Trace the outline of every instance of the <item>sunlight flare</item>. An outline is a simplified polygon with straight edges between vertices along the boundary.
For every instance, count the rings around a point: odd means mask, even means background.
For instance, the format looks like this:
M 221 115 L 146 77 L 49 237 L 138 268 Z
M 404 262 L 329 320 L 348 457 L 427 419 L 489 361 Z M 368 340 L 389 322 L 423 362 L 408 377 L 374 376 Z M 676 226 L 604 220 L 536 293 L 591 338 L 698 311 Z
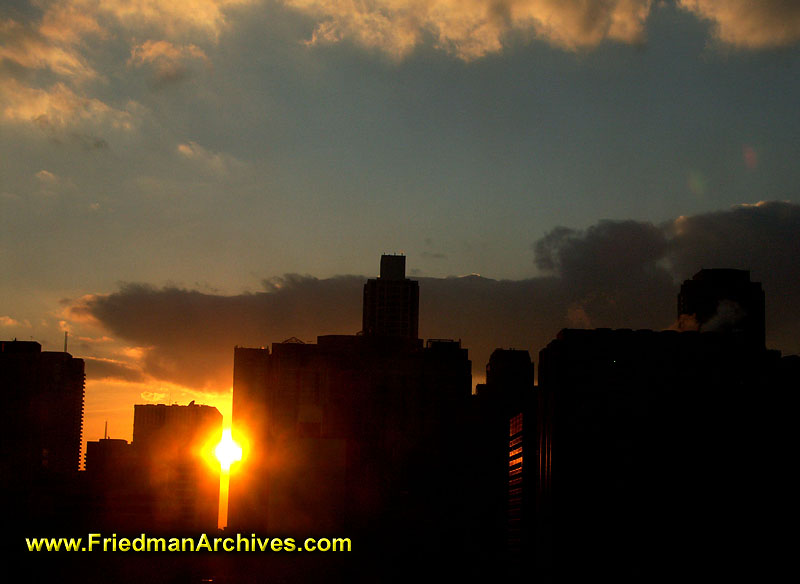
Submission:
M 231 429 L 225 429 L 221 439 L 214 451 L 215 455 L 219 462 L 222 470 L 226 472 L 230 470 L 231 465 L 235 462 L 241 461 L 242 457 L 242 447 L 232 439 Z

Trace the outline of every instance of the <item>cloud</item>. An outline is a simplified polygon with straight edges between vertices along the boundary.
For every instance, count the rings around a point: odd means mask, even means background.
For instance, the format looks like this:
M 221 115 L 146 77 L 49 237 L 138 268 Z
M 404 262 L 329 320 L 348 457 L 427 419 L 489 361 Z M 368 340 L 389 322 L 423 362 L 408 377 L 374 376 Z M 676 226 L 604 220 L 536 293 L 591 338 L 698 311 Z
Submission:
M 99 326 L 102 324 L 94 316 L 90 307 L 97 296 L 93 294 L 86 294 L 76 299 L 64 298 L 59 301 L 62 308 L 57 315 L 61 318 L 65 319 L 72 323 L 77 323 L 82 325 Z
M 150 66 L 153 70 L 156 83 L 161 84 L 179 80 L 186 76 L 189 67 L 192 62 L 199 61 L 203 63 L 208 67 L 211 63 L 205 52 L 200 48 L 193 44 L 177 46 L 167 41 L 162 40 L 158 41 L 147 41 L 132 48 L 130 57 L 127 65 L 137 67 Z
M 145 391 L 140 394 L 140 396 L 145 402 L 150 403 L 160 403 L 164 402 L 167 398 L 168 394 L 164 393 Z
M 317 23 L 307 44 L 314 45 L 350 41 L 362 47 L 381 50 L 396 59 L 403 59 L 428 40 L 436 47 L 467 61 L 500 52 L 511 38 L 534 38 L 568 51 L 591 49 L 606 41 L 640 45 L 646 38 L 646 24 L 654 4 L 651 0 L 422 0 L 282 0 L 285 5 L 314 19 Z M 679 0 L 679 6 L 700 18 L 713 22 L 715 36 L 724 43 L 746 49 L 756 49 L 787 46 L 800 42 L 800 4 L 785 0 Z
M 7 315 L 0 315 L 0 327 L 6 327 L 11 328 L 16 327 L 29 328 L 31 327 L 30 322 L 26 320 L 22 321 L 17 320 Z
M 114 294 L 85 296 L 66 311 L 85 320 L 92 319 L 117 337 L 148 349 L 140 352 L 139 362 L 145 374 L 189 387 L 226 389 L 231 385 L 232 350 L 235 345 L 259 346 L 294 336 L 309 340 L 318 334 L 346 332 L 355 333 L 360 327 L 360 307 L 357 300 L 364 280 L 353 277 L 332 278 L 325 280 L 291 275 L 265 283 L 266 292 L 233 296 L 223 296 L 172 287 L 158 288 L 140 284 L 125 284 Z
M 237 168 L 241 168 L 245 165 L 233 156 L 227 154 L 214 152 L 210 151 L 193 141 L 177 145 L 177 151 L 184 159 L 197 163 L 199 167 L 206 171 L 210 171 L 216 174 L 224 175 Z
M 196 38 L 215 44 L 227 22 L 225 12 L 230 7 L 252 3 L 252 0 L 122 0 L 57 0 L 36 2 L 36 10 L 27 11 L 27 20 L 0 19 L 0 119 L 16 123 L 34 123 L 56 130 L 91 121 L 97 126 L 111 123 L 113 127 L 131 129 L 140 110 L 130 107 L 130 99 L 123 109 L 99 98 L 90 82 L 105 84 L 110 80 L 99 69 L 98 60 L 112 58 L 117 51 L 109 48 L 121 42 L 131 47 L 130 65 L 139 66 L 147 65 L 153 68 L 158 83 L 174 80 L 185 74 L 187 62 L 194 60 L 209 61 L 204 51 L 188 39 Z M 103 144 L 103 138 L 96 138 L 92 143 Z M 142 42 L 134 40 L 142 37 L 152 39 Z
M 336 42 L 347 39 L 365 47 L 379 49 L 398 59 L 406 56 L 427 37 L 431 37 L 435 45 L 465 60 L 471 60 L 502 50 L 506 37 L 515 33 L 532 35 L 560 48 L 571 50 L 593 47 L 606 40 L 637 44 L 643 40 L 645 23 L 650 10 L 651 0 L 609 0 L 601 2 L 587 2 L 583 0 L 499 0 L 491 2 L 480 0 L 375 0 L 364 2 L 329 0 L 283 0 L 287 6 L 313 17 L 319 21 L 309 42 L 313 44 Z
M 59 180 L 58 176 L 48 171 L 43 169 L 35 174 L 36 178 L 42 183 L 47 185 L 51 185 L 56 184 Z
M 229 8 L 242 5 L 251 4 L 256 0 L 105 0 L 99 4 L 88 0 L 71 0 L 76 4 L 87 6 L 97 6 L 97 11 L 113 18 L 119 24 L 130 30 L 144 29 L 151 30 L 155 29 L 170 37 L 185 36 L 200 33 L 216 40 L 227 22 L 225 11 Z
M 751 270 L 753 279 L 762 282 L 767 298 L 767 345 L 791 353 L 800 352 L 800 265 L 795 259 L 800 256 L 800 204 L 773 202 L 736 207 L 728 210 L 685 217 L 659 225 L 635 221 L 601 222 L 583 231 L 559 227 L 534 244 L 535 260 L 544 273 L 538 277 L 515 281 L 471 276 L 447 278 L 420 278 L 420 335 L 426 338 L 458 338 L 469 349 L 475 375 L 481 375 L 492 349 L 499 347 L 528 348 L 536 361 L 539 352 L 563 327 L 668 328 L 676 321 L 676 299 L 681 282 L 705 267 L 725 267 Z M 266 280 L 262 292 L 227 296 L 174 287 L 159 288 L 142 284 L 126 284 L 112 294 L 86 296 L 72 304 L 65 314 L 73 314 L 138 347 L 127 356 L 135 359 L 144 375 L 168 383 L 221 392 L 231 386 L 233 346 L 264 346 L 295 336 L 305 341 L 314 341 L 319 334 L 352 334 L 360 330 L 363 276 L 344 276 L 322 279 L 297 274 Z
M 724 43 L 743 49 L 760 49 L 790 46 L 800 41 L 800 4 L 791 0 L 760 0 L 755 2 L 751 0 L 680 0 L 681 7 L 695 14 L 699 17 L 712 22 L 715 36 Z
M 82 357 L 85 363 L 85 369 L 88 380 L 117 380 L 129 382 L 140 383 L 146 381 L 146 376 L 139 370 L 125 363 L 111 359 L 104 358 Z
M 27 26 L 12 20 L 0 21 L 0 34 L 5 39 L 0 48 L 0 64 L 4 61 L 25 69 L 48 70 L 58 75 L 85 80 L 96 76 L 96 72 L 88 64 L 74 45 L 77 41 L 74 35 L 54 26 Z M 88 25 L 80 32 L 88 32 Z
M 8 121 L 17 122 L 33 122 L 43 128 L 60 130 L 69 126 L 84 125 L 94 128 L 102 127 L 123 130 L 131 130 L 135 125 L 136 119 L 135 112 L 139 111 L 139 106 L 131 101 L 125 110 L 116 109 L 97 99 L 85 96 L 75 92 L 68 85 L 60 82 L 46 88 L 35 88 L 12 79 L 7 79 L 0 83 L 0 117 Z

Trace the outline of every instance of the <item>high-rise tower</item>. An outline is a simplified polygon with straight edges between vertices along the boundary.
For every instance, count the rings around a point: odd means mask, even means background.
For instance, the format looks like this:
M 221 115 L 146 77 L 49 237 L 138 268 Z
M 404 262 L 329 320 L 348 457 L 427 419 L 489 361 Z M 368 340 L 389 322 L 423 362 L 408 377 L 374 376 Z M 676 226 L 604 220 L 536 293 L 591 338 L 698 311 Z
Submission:
M 187 531 L 208 530 L 217 528 L 219 504 L 219 474 L 211 469 L 203 459 L 202 450 L 206 445 L 217 443 L 222 436 L 222 416 L 215 407 L 191 403 L 186 406 L 158 404 L 135 405 L 132 449 L 141 467 L 141 473 L 147 484 L 147 490 L 152 498 L 151 518 L 149 528 L 158 531 Z
M 418 339 L 419 309 L 419 283 L 405 277 L 405 255 L 381 255 L 380 278 L 368 280 L 364 287 L 362 332 L 367 336 L 386 337 L 396 337 L 412 339 Z
M 18 481 L 40 472 L 66 474 L 79 471 L 83 417 L 84 389 L 84 361 L 65 352 L 43 351 L 37 341 L 0 341 L 0 387 L 4 400 L 4 419 L 0 430 L 3 472 Z
M 10 525 L 24 525 L 26 529 L 73 527 L 80 514 L 74 492 L 79 469 L 83 421 L 84 391 L 84 360 L 72 357 L 68 352 L 42 351 L 38 341 L 0 341 L 0 393 L 3 397 L 3 411 L 0 426 L 0 491 L 6 504 L 5 520 Z

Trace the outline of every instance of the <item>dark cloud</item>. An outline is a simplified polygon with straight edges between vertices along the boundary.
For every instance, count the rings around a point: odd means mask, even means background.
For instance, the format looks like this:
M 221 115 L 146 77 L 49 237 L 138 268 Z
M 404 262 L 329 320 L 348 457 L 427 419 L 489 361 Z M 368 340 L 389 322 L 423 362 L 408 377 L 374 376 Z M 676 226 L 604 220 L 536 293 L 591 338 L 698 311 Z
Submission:
M 73 141 L 81 146 L 84 150 L 89 151 L 107 150 L 109 147 L 109 143 L 104 138 L 88 134 L 70 133 L 70 137 Z
M 317 334 L 354 333 L 360 329 L 360 292 L 364 279 L 346 276 L 322 280 L 306 276 L 289 275 L 265 282 L 265 292 L 232 296 L 224 296 L 173 287 L 158 288 L 141 284 L 124 284 L 112 295 L 86 297 L 70 310 L 75 317 L 93 317 L 116 336 L 146 349 L 142 364 L 145 374 L 193 387 L 223 390 L 230 386 L 232 378 L 232 350 L 235 345 L 262 346 L 294 336 L 307 340 L 314 340 Z
M 703 268 L 724 267 L 751 270 L 753 279 L 762 282 L 767 296 L 767 344 L 790 353 L 800 352 L 800 324 L 800 242 L 800 205 L 774 202 L 682 218 L 659 226 L 637 221 L 603 221 L 583 231 L 558 227 L 534 244 L 535 262 L 545 275 L 520 281 L 494 280 L 478 276 L 451 278 L 420 278 L 420 335 L 426 338 L 459 338 L 470 351 L 474 371 L 481 374 L 492 350 L 497 347 L 525 348 L 536 354 L 564 327 L 667 328 L 676 321 L 676 297 L 681 282 Z M 148 375 L 194 387 L 229 388 L 232 374 L 232 350 L 235 345 L 262 346 L 294 336 L 311 342 L 321 334 L 352 334 L 360 329 L 363 276 L 343 276 L 325 279 L 294 275 L 264 281 L 264 292 L 227 296 L 171 287 L 161 288 L 129 283 L 111 295 L 86 297 L 73 313 L 95 318 L 115 336 L 148 348 L 142 367 Z
M 142 382 L 146 381 L 146 377 L 141 371 L 123 363 L 106 359 L 87 358 L 83 356 L 87 378 L 91 380 L 96 380 L 111 379 L 132 382 Z
M 665 230 L 670 234 L 671 245 L 669 256 L 672 272 L 682 278 L 689 276 L 701 268 L 722 267 L 751 270 L 751 279 L 762 282 L 766 295 L 767 344 L 792 353 L 800 352 L 800 248 L 800 205 L 786 202 L 763 202 L 756 205 L 743 205 L 730 210 L 679 218 Z

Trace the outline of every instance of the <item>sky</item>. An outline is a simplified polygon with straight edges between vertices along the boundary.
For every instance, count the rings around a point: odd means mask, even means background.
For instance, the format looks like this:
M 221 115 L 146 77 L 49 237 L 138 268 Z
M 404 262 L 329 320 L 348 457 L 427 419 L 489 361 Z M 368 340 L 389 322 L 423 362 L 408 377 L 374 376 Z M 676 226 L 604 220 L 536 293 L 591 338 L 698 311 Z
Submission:
M 458 339 L 469 349 L 477 383 L 493 347 L 528 349 L 536 362 L 539 352 L 563 327 L 668 328 L 674 324 L 679 284 L 703 267 L 746 268 L 766 289 L 768 346 L 792 355 L 800 351 L 800 43 L 800 3 L 780 0 L 406 0 L 4 0 L 0 5 L 0 294 L 0 338 L 41 341 L 44 350 L 61 350 L 68 330 L 68 352 L 87 361 L 85 439 L 100 439 L 107 420 L 111 437 L 131 439 L 133 403 L 207 403 L 219 407 L 229 424 L 233 346 L 266 346 L 293 336 L 312 342 L 318 334 L 353 334 L 360 329 L 362 282 L 377 275 L 381 253 L 403 253 L 421 292 L 420 336 Z

